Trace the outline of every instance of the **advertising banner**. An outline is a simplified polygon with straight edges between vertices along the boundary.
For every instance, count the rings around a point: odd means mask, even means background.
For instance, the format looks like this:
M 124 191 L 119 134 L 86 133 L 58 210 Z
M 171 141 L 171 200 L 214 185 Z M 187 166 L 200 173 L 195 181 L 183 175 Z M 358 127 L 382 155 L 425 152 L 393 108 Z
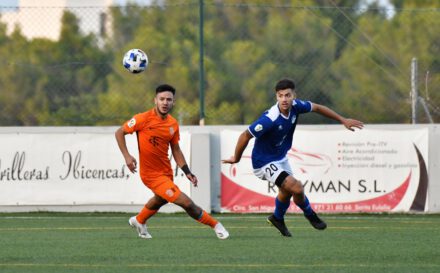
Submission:
M 141 181 L 138 173 L 132 174 L 127 168 L 123 157 L 119 149 L 113 133 L 6 133 L 0 135 L 0 205 L 94 205 L 119 205 L 144 204 L 153 194 L 144 185 Z M 190 184 L 184 175 L 172 159 L 172 164 L 176 183 L 183 192 L 190 196 Z M 188 162 L 190 162 L 190 134 L 186 132 L 181 132 L 180 146 Z M 136 135 L 126 135 L 128 150 L 138 161 L 138 151 Z
M 428 129 L 394 130 L 377 130 L 365 129 L 352 132 L 344 129 L 338 130 L 298 130 L 295 133 L 293 144 L 287 156 L 295 177 L 303 182 L 305 192 L 317 212 L 392 212 L 426 211 L 428 178 L 427 172 L 428 146 Z M 274 208 L 274 200 L 278 191 L 277 186 L 269 182 L 258 179 L 253 173 L 251 156 L 254 139 L 252 139 L 244 152 L 240 162 L 233 165 L 223 164 L 221 171 L 221 206 L 223 212 L 272 212 Z M 233 154 L 240 131 L 224 130 L 221 134 L 221 158 L 228 158 Z M 298 212 L 296 205 L 292 201 L 289 212 Z

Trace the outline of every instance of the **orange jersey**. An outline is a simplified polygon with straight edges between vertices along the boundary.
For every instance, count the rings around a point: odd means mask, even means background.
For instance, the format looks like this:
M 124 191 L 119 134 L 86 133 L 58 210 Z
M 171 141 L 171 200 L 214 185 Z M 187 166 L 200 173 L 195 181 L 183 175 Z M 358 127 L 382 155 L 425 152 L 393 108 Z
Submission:
M 144 113 L 137 114 L 123 125 L 125 132 L 131 134 L 136 131 L 139 151 L 139 161 L 140 176 L 144 182 L 152 178 L 155 178 L 162 175 L 170 176 L 172 180 L 173 174 L 168 153 L 170 143 L 173 144 L 177 144 L 180 138 L 179 131 L 179 127 L 177 121 L 169 113 L 164 120 L 158 115 L 157 115 L 154 108 Z

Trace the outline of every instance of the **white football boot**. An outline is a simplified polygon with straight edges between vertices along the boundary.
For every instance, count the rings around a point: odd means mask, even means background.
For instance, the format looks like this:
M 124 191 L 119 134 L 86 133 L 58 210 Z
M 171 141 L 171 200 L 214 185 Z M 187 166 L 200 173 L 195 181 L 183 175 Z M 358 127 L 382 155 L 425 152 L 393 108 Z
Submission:
M 229 237 L 229 233 L 219 221 L 214 228 L 214 230 L 216 234 L 219 239 L 227 239 Z
M 151 239 L 152 237 L 148 232 L 146 224 L 142 224 L 137 221 L 136 216 L 134 216 L 130 218 L 128 222 L 131 227 L 136 228 L 137 231 L 140 238 L 147 239 Z

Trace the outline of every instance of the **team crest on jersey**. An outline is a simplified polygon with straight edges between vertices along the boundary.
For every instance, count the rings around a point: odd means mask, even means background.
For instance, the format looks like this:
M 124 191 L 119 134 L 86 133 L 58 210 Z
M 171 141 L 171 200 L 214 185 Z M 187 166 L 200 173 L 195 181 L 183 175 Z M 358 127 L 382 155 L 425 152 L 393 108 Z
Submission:
M 283 128 L 284 127 L 280 124 L 278 127 L 278 130 L 282 130 Z
M 293 115 L 291 123 L 293 123 L 291 124 L 295 123 L 296 119 L 296 115 Z
M 255 127 L 255 131 L 258 132 L 262 130 L 263 128 L 264 127 L 260 124 L 257 124 Z
M 136 122 L 135 118 L 133 118 L 127 123 L 129 124 L 127 124 L 129 128 L 132 128 L 136 123 Z
M 175 194 L 174 193 L 173 189 L 170 189 L 166 190 L 165 194 L 170 197 L 171 197 Z
M 175 134 L 174 133 L 174 128 L 173 127 L 169 127 L 170 136 L 171 135 Z

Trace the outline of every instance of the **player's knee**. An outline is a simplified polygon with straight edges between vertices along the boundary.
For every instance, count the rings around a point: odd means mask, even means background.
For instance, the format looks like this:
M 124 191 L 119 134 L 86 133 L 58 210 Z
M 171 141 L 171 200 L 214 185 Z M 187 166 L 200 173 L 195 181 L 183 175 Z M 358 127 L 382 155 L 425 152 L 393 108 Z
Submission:
M 149 200 L 145 206 L 149 209 L 156 210 L 160 209 L 161 207 L 167 203 L 167 201 L 159 196 L 157 195 L 155 195 Z
M 188 211 L 189 210 L 194 209 L 192 208 L 196 206 L 195 205 L 194 202 L 190 199 L 189 198 L 184 200 L 180 204 L 182 208 Z
M 291 176 L 287 177 L 285 182 L 283 185 L 286 190 L 292 194 L 296 195 L 305 193 L 304 192 L 304 189 L 302 184 L 301 181 L 300 181 L 296 179 Z
M 195 219 L 200 215 L 200 208 L 187 196 L 183 193 L 181 193 L 174 203 L 179 206 L 183 208 L 189 215 Z
M 293 194 L 304 194 L 304 188 L 302 182 L 298 180 L 297 179 L 294 185 Z
M 277 198 L 284 203 L 289 201 L 292 197 L 292 193 L 289 191 L 282 188 L 280 188 L 278 193 Z

